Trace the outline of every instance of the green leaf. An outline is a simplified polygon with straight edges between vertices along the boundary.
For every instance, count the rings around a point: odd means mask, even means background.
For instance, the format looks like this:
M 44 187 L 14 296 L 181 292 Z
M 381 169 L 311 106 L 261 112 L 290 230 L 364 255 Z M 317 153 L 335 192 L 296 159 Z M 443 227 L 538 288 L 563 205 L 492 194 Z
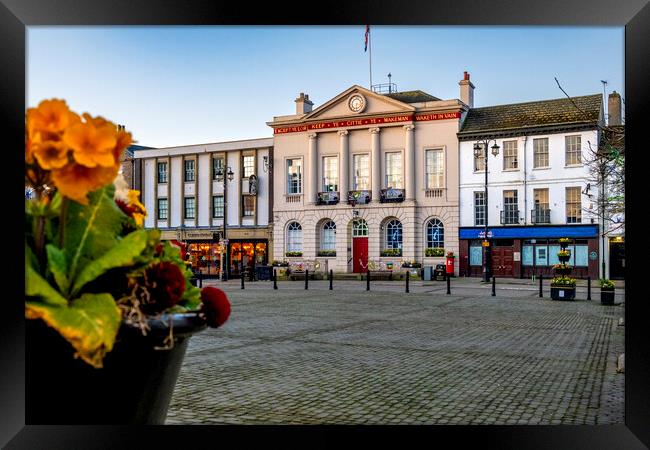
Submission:
M 26 261 L 25 286 L 25 295 L 28 297 L 37 297 L 41 299 L 44 304 L 55 306 L 67 306 L 68 302 L 61 294 L 60 292 L 55 289 L 37 272 Z
M 109 270 L 115 268 L 129 266 L 135 263 L 136 257 L 140 255 L 147 245 L 147 240 L 148 236 L 146 230 L 137 230 L 124 237 L 119 243 L 101 256 L 88 264 L 83 268 L 74 282 L 71 293 L 74 297 L 84 285 L 92 281 Z
M 121 321 L 121 313 L 110 294 L 85 294 L 80 298 L 75 300 L 68 306 L 56 306 L 35 302 L 26 302 L 26 319 L 42 319 L 51 327 L 57 330 L 76 350 L 75 356 L 81 357 L 84 361 L 96 368 L 102 368 L 104 355 L 112 350 Z
M 69 281 L 67 277 L 67 264 L 64 252 L 52 244 L 47 244 L 46 249 L 48 261 L 48 267 L 52 274 L 61 292 L 67 292 L 69 287 Z
M 118 207 L 112 197 L 114 189 L 112 185 L 100 189 L 90 194 L 88 205 L 82 205 L 73 201 L 69 203 L 65 219 L 65 229 L 63 249 L 67 259 L 69 271 L 68 276 L 70 280 L 74 280 L 77 276 L 81 269 L 117 245 L 123 222 L 128 218 Z
M 38 272 L 39 264 L 38 260 L 36 256 L 30 246 L 25 241 L 25 263 L 26 267 L 29 266 L 37 272 Z

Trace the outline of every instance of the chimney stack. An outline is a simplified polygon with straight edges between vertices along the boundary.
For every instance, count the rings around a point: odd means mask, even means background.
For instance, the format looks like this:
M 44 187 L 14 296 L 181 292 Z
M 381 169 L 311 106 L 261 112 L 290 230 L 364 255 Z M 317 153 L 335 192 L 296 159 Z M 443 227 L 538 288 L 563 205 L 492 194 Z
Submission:
M 608 102 L 608 113 L 609 117 L 608 124 L 610 126 L 618 125 L 622 125 L 621 97 L 615 90 L 609 95 Z
M 308 113 L 312 111 L 313 102 L 310 101 L 308 96 L 301 92 L 299 97 L 295 100 L 296 104 L 296 114 L 300 115 Z
M 475 87 L 470 80 L 470 75 L 466 70 L 464 73 L 464 79 L 459 82 L 460 88 L 460 100 L 471 108 L 475 107 L 474 106 L 473 100 L 474 98 L 474 89 Z

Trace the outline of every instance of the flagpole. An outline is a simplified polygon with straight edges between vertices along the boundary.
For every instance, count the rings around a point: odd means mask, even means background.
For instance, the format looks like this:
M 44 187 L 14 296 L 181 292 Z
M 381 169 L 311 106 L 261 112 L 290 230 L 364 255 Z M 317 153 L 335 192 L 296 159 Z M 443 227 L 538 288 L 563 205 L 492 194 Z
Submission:
M 368 39 L 369 59 L 369 66 L 370 84 L 370 88 L 368 89 L 372 90 L 372 72 L 371 53 L 371 34 L 369 28 L 368 30 Z

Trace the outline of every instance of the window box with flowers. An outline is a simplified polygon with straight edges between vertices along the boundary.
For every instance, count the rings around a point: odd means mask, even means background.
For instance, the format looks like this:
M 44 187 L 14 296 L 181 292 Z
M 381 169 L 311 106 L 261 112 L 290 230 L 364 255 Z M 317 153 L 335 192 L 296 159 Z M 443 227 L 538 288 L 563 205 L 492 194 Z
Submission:
M 425 256 L 428 257 L 442 257 L 445 255 L 444 248 L 426 248 L 425 251 Z
M 335 257 L 336 255 L 336 250 L 321 250 L 318 252 L 318 256 L 323 257 Z
M 286 257 L 300 257 L 304 254 L 300 251 L 287 251 L 285 254 Z
M 615 285 L 611 280 L 607 279 L 601 279 L 600 282 L 601 292 L 600 290 L 601 296 L 601 304 L 608 305 L 613 305 L 615 297 Z
M 42 102 L 26 113 L 25 182 L 36 194 L 25 202 L 25 248 L 26 422 L 33 424 L 163 424 L 189 339 L 207 326 L 219 327 L 230 315 L 230 305 L 223 291 L 210 287 L 199 289 L 191 284 L 192 274 L 181 257 L 180 249 L 160 240 L 160 231 L 142 228 L 146 210 L 139 200 L 139 192 L 130 190 L 122 176 L 118 176 L 121 155 L 131 142 L 131 134 L 106 119 L 70 111 L 65 101 L 55 99 Z
M 385 257 L 401 256 L 402 254 L 402 250 L 400 249 L 385 249 L 381 251 L 380 256 Z

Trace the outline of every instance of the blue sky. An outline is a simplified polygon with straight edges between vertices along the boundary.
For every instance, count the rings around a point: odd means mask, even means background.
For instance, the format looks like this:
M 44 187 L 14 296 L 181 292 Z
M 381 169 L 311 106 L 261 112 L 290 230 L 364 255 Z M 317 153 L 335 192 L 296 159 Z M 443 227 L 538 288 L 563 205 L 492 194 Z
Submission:
M 158 147 L 236 140 L 272 136 L 272 130 L 265 124 L 275 116 L 295 113 L 294 100 L 301 91 L 308 94 L 317 107 L 354 84 L 369 87 L 368 53 L 364 53 L 364 26 L 315 26 L 97 27 L 36 27 L 27 27 L 27 103 L 30 107 L 47 98 L 65 98 L 74 111 L 101 115 L 117 123 L 125 124 L 139 144 Z M 373 84 L 387 82 L 388 72 L 400 91 L 419 89 L 443 99 L 459 98 L 459 81 L 467 70 L 475 87 L 475 107 L 564 97 L 554 81 L 555 76 L 570 95 L 585 95 L 604 92 L 601 80 L 607 80 L 607 94 L 614 90 L 624 95 L 624 29 L 620 27 L 371 26 L 372 66 Z

